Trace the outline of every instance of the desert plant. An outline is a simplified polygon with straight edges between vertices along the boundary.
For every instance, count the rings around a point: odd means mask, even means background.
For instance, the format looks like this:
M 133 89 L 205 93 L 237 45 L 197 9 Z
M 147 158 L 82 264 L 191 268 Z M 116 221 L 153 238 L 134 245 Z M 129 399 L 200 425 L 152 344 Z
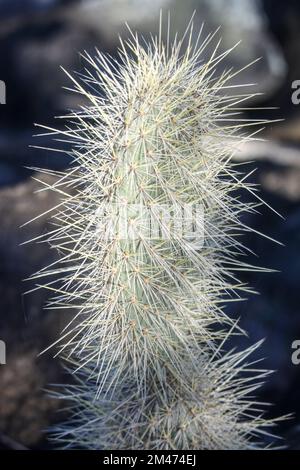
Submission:
M 238 300 L 252 290 L 236 278 L 238 270 L 256 269 L 240 259 L 246 251 L 241 235 L 252 230 L 242 221 L 243 213 L 254 213 L 262 201 L 239 167 L 232 160 L 236 145 L 255 136 L 242 133 L 245 127 L 258 124 L 240 117 L 244 103 L 251 96 L 230 83 L 238 72 L 228 71 L 218 74 L 219 64 L 230 51 L 219 53 L 220 41 L 216 44 L 208 61 L 201 62 L 201 53 L 212 44 L 217 32 L 202 39 L 202 28 L 196 39 L 191 22 L 183 39 L 163 42 L 161 33 L 147 42 L 132 33 L 126 44 L 122 43 L 117 61 L 97 51 L 95 57 L 84 54 L 87 65 L 86 72 L 75 78 L 68 74 L 74 85 L 73 90 L 87 99 L 88 104 L 68 116 L 68 123 L 63 131 L 47 130 L 72 143 L 72 154 L 76 165 L 64 173 L 57 173 L 57 182 L 48 188 L 59 193 L 63 199 L 53 215 L 54 229 L 43 238 L 61 253 L 59 262 L 36 273 L 37 278 L 52 277 L 46 288 L 53 292 L 50 307 L 77 310 L 57 342 L 60 354 L 65 357 L 75 380 L 72 385 L 58 389 L 57 397 L 68 399 L 73 411 L 72 418 L 53 433 L 65 447 L 85 447 L 93 449 L 236 449 L 255 448 L 272 422 L 262 418 L 261 406 L 250 396 L 268 373 L 248 362 L 248 356 L 259 344 L 240 352 L 226 351 L 225 341 L 233 335 L 241 333 L 237 323 L 224 313 L 224 304 Z M 244 202 L 239 196 L 241 190 L 253 196 L 252 201 Z M 190 231 L 178 231 L 178 220 L 189 225 Z

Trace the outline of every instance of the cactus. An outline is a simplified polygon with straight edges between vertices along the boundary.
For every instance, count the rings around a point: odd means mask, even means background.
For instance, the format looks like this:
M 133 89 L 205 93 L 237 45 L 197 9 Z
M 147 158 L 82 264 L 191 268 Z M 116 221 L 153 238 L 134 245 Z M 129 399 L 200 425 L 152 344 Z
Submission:
M 254 213 L 262 202 L 242 171 L 232 160 L 236 144 L 256 138 L 243 132 L 246 127 L 258 123 L 240 118 L 243 104 L 251 95 L 241 92 L 225 94 L 237 72 L 225 71 L 218 76 L 219 63 L 231 51 L 219 52 L 220 40 L 206 62 L 201 61 L 202 52 L 211 45 L 217 33 L 211 34 L 202 40 L 202 29 L 195 40 L 191 21 L 183 39 L 163 42 L 161 33 L 147 42 L 132 33 L 129 40 L 121 45 L 117 61 L 97 51 L 94 58 L 85 52 L 86 72 L 75 78 L 68 74 L 74 85 L 73 91 L 84 96 L 88 102 L 81 110 L 70 114 L 64 131 L 46 128 L 72 144 L 72 154 L 76 165 L 64 173 L 57 173 L 57 181 L 49 188 L 61 194 L 62 202 L 53 215 L 54 229 L 42 238 L 61 253 L 59 261 L 37 273 L 34 277 L 51 278 L 46 287 L 53 293 L 50 308 L 71 308 L 76 312 L 56 343 L 73 377 L 72 385 L 59 387 L 54 394 L 59 398 L 68 398 L 72 412 L 72 419 L 54 429 L 54 437 L 64 448 L 115 449 L 241 449 L 260 447 L 274 421 L 263 419 L 261 405 L 250 396 L 269 372 L 257 369 L 247 358 L 261 343 L 240 352 L 228 351 L 224 343 L 233 335 L 242 333 L 237 323 L 225 314 L 224 305 L 230 301 L 237 301 L 252 290 L 235 277 L 239 270 L 256 269 L 240 259 L 247 249 L 243 245 L 241 235 L 252 230 L 241 221 L 242 213 Z M 175 223 L 189 212 L 192 231 L 179 233 Z M 243 202 L 239 197 L 240 190 L 254 196 L 251 202 Z M 187 209 L 202 208 L 196 218 Z M 169 210 L 167 219 L 158 211 L 162 208 Z M 240 90 L 235 84 L 231 90 Z

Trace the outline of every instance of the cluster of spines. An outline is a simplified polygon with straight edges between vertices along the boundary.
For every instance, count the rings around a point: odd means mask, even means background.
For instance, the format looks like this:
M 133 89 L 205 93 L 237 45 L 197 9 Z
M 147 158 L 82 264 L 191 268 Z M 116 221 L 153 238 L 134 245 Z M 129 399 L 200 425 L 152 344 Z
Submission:
M 98 52 L 94 58 L 85 53 L 89 69 L 77 79 L 72 78 L 74 90 L 87 98 L 88 105 L 67 117 L 70 123 L 63 131 L 49 130 L 72 144 L 72 154 L 77 164 L 72 170 L 60 174 L 51 189 L 61 194 L 62 202 L 53 215 L 55 227 L 44 239 L 62 254 L 58 263 L 37 272 L 36 278 L 52 277 L 46 287 L 54 293 L 49 308 L 71 308 L 77 312 L 58 340 L 60 354 L 66 356 L 76 381 L 57 396 L 68 397 L 73 410 L 73 419 L 55 430 L 55 437 L 67 446 L 97 449 L 126 448 L 171 449 L 239 449 L 256 447 L 256 438 L 272 424 L 261 417 L 260 405 L 248 397 L 268 373 L 246 363 L 246 358 L 258 345 L 237 353 L 223 351 L 225 340 L 239 331 L 238 326 L 224 313 L 224 301 L 238 300 L 251 289 L 235 278 L 238 270 L 255 269 L 240 260 L 245 251 L 240 235 L 251 230 L 241 222 L 241 214 L 255 212 L 260 200 L 246 203 L 237 198 L 240 190 L 255 191 L 231 161 L 236 142 L 254 137 L 241 135 L 242 128 L 258 123 L 240 121 L 241 104 L 251 96 L 245 93 L 225 94 L 235 73 L 229 71 L 218 75 L 218 65 L 229 52 L 219 53 L 219 41 L 207 62 L 201 62 L 201 54 L 211 43 L 215 34 L 208 35 L 200 45 L 202 29 L 193 44 L 193 28 L 190 24 L 184 39 L 164 44 L 160 36 L 146 43 L 134 35 L 124 46 L 123 41 L 117 61 Z M 200 247 L 184 237 L 163 237 L 167 228 L 154 211 L 157 206 L 169 205 L 180 211 L 186 204 L 201 205 L 204 214 L 203 239 Z M 124 238 L 116 231 L 107 237 L 107 229 L 112 220 L 111 208 L 138 203 L 147 210 L 162 236 L 148 239 L 141 230 L 136 238 Z

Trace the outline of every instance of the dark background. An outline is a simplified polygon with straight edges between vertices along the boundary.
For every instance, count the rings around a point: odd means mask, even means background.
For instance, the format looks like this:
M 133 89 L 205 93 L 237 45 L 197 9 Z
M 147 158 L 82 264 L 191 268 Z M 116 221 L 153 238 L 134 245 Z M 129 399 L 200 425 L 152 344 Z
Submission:
M 195 26 L 199 28 L 204 19 L 207 33 L 222 25 L 223 47 L 230 47 L 242 38 L 242 44 L 227 60 L 225 65 L 239 68 L 257 57 L 262 57 L 259 63 L 244 72 L 241 78 L 245 83 L 257 83 L 253 90 L 262 94 L 252 99 L 252 106 L 277 106 L 279 110 L 255 112 L 256 116 L 265 119 L 285 118 L 283 122 L 269 124 L 264 131 L 265 143 L 250 145 L 237 155 L 237 159 L 253 160 L 256 171 L 252 177 L 253 182 L 261 184 L 260 196 L 285 217 L 280 219 L 264 206 L 261 214 L 246 220 L 251 226 L 281 241 L 285 246 L 280 246 L 260 237 L 248 236 L 247 245 L 257 253 L 256 263 L 279 271 L 275 273 L 247 274 L 243 277 L 261 294 L 250 296 L 248 301 L 227 309 L 230 315 L 240 316 L 242 325 L 249 332 L 249 340 L 237 340 L 239 347 L 266 338 L 256 357 L 264 357 L 263 366 L 276 371 L 259 393 L 261 398 L 274 404 L 267 413 L 271 416 L 294 412 L 293 418 L 280 425 L 277 430 L 288 448 L 300 449 L 300 366 L 291 364 L 292 342 L 300 336 L 300 107 L 292 103 L 292 82 L 300 78 L 300 2 L 296 0 L 152 0 L 0 0 L 0 79 L 6 83 L 6 105 L 0 105 L 0 338 L 7 344 L 7 365 L 0 365 L 0 447 L 18 448 L 22 445 L 32 449 L 50 448 L 44 431 L 67 412 L 58 412 L 62 404 L 50 398 L 44 390 L 49 384 L 64 381 L 61 365 L 51 352 L 38 358 L 38 353 L 56 339 L 67 316 L 59 312 L 41 311 L 47 296 L 43 290 L 24 296 L 24 292 L 34 285 L 23 280 L 41 267 L 50 263 L 55 256 L 46 245 L 19 245 L 24 241 L 44 233 L 49 222 L 46 215 L 20 230 L 22 224 L 55 205 L 57 197 L 50 192 L 34 193 L 40 186 L 31 176 L 54 179 L 26 168 L 35 167 L 61 170 L 71 163 L 67 154 L 34 149 L 30 145 L 54 146 L 49 137 L 31 137 L 37 132 L 33 123 L 59 126 L 54 117 L 80 105 L 79 98 L 62 89 L 70 84 L 60 65 L 70 71 L 82 69 L 83 64 L 78 51 L 88 50 L 92 53 L 95 46 L 115 56 L 118 43 L 118 33 L 126 36 L 125 19 L 134 28 L 144 33 L 157 30 L 159 8 L 171 10 L 172 31 L 183 32 L 192 12 L 196 7 Z

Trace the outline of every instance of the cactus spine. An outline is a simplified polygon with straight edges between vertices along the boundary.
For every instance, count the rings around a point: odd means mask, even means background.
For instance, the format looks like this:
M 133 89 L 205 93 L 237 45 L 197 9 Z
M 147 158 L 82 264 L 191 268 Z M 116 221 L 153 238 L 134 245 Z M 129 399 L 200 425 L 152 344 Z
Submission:
M 75 382 L 57 395 L 69 399 L 73 412 L 72 419 L 55 429 L 55 437 L 66 447 L 86 447 L 92 449 L 235 449 L 256 448 L 260 437 L 272 423 L 261 418 L 260 405 L 248 397 L 269 372 L 257 370 L 246 359 L 259 344 L 241 352 L 225 352 L 223 343 L 239 329 L 236 323 L 226 316 L 223 305 L 228 300 L 237 300 L 250 289 L 236 278 L 236 272 L 250 268 L 238 256 L 245 251 L 240 235 L 250 230 L 240 219 L 242 213 L 255 211 L 259 201 L 244 203 L 237 196 L 237 190 L 254 191 L 231 160 L 236 142 L 253 138 L 242 133 L 244 127 L 253 124 L 239 119 L 242 103 L 249 98 L 245 93 L 225 94 L 235 73 L 227 71 L 218 76 L 216 67 L 230 51 L 219 53 L 219 41 L 206 63 L 200 57 L 216 35 L 211 34 L 202 41 L 201 31 L 196 41 L 192 44 L 193 27 L 190 23 L 184 39 L 163 43 L 160 35 L 146 44 L 134 34 L 125 45 L 122 41 L 118 61 L 97 52 L 94 58 L 85 53 L 88 66 L 85 76 L 73 77 L 74 91 L 86 97 L 89 104 L 67 118 L 70 123 L 62 133 L 65 139 L 73 143 L 72 154 L 77 164 L 76 168 L 58 175 L 58 181 L 50 188 L 63 196 L 60 211 L 54 215 L 55 227 L 45 238 L 61 253 L 60 264 L 41 271 L 35 276 L 59 275 L 57 280 L 49 282 L 48 288 L 55 293 L 50 303 L 53 308 L 72 308 L 78 311 L 59 339 L 60 353 L 68 358 L 69 368 L 74 372 Z M 202 207 L 204 217 L 201 242 L 190 236 L 169 236 L 172 226 L 187 207 Z M 157 207 L 172 208 L 175 219 L 167 223 L 157 212 Z M 126 236 L 118 231 L 127 222 L 134 231 L 135 237 Z M 129 208 L 126 221 L 120 216 L 124 207 Z M 149 226 L 156 236 L 144 235 Z M 141 208 L 146 209 L 147 217 L 141 217 Z M 108 238 L 108 227 L 114 227 Z

